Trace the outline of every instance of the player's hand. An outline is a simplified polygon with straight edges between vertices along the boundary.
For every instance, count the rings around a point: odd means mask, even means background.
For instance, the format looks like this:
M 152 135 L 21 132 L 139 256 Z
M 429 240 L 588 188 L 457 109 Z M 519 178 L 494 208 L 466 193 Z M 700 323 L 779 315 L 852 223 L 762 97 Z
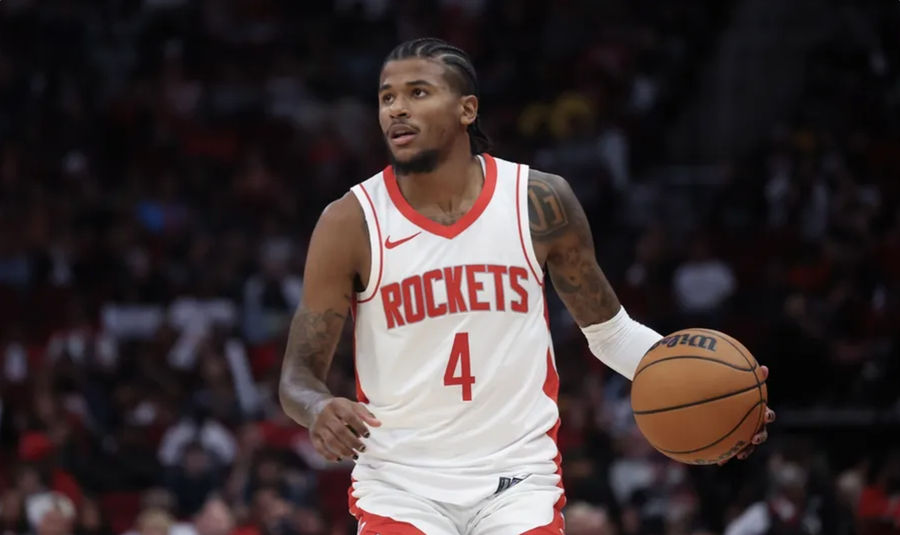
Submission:
M 768 436 L 766 425 L 775 421 L 776 416 L 775 412 L 767 407 L 766 410 L 765 420 L 760 430 L 751 440 L 751 444 L 746 447 L 733 456 L 740 460 L 745 460 L 755 450 L 756 446 L 760 445 L 767 440 Z M 760 366 L 760 370 L 763 382 L 767 379 L 769 372 L 767 366 Z M 730 459 L 726 459 L 718 463 L 720 466 L 726 463 Z
M 365 446 L 361 439 L 369 436 L 368 426 L 379 427 L 381 423 L 363 404 L 344 398 L 333 398 L 327 401 L 310 428 L 311 441 L 318 453 L 328 460 L 333 461 L 340 461 L 351 457 L 356 459 L 359 453 L 365 452 Z

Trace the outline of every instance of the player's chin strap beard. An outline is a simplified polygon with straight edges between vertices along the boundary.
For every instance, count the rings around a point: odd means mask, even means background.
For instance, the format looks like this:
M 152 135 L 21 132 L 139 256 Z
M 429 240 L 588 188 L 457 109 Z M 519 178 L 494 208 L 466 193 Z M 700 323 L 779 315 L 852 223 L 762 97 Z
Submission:
M 394 168 L 395 174 L 401 175 L 432 172 L 436 169 L 439 162 L 439 151 L 436 149 L 431 149 L 420 152 L 407 161 L 401 161 L 397 160 L 393 153 L 389 151 L 391 163 Z

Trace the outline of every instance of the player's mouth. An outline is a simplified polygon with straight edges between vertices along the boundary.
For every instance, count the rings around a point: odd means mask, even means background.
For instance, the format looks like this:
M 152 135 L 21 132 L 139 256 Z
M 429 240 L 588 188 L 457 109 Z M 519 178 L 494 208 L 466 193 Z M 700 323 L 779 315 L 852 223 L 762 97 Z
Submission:
M 402 124 L 395 124 L 390 127 L 387 133 L 391 143 L 396 146 L 405 146 L 412 142 L 418 133 L 416 129 L 408 125 Z

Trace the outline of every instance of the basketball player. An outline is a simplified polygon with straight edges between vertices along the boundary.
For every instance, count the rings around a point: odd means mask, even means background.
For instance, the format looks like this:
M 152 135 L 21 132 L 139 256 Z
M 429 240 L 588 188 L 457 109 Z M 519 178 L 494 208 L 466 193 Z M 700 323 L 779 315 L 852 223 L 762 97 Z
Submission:
M 472 63 L 464 52 L 437 39 L 420 39 L 401 44 L 391 52 L 382 68 L 378 96 L 380 121 L 392 164 L 325 208 L 311 238 L 305 270 L 305 293 L 291 326 L 279 393 L 285 412 L 309 430 L 316 450 L 328 460 L 355 459 L 350 504 L 361 534 L 563 534 L 560 458 L 555 441 L 559 424 L 556 400 L 558 384 L 544 298 L 545 272 L 584 333 L 595 356 L 630 380 L 643 353 L 662 336 L 629 318 L 598 265 L 586 216 L 565 179 L 488 155 L 488 140 L 479 127 L 477 82 Z M 324 383 L 347 313 L 354 315 L 358 402 L 333 396 Z M 763 428 L 753 441 L 756 445 L 767 438 Z

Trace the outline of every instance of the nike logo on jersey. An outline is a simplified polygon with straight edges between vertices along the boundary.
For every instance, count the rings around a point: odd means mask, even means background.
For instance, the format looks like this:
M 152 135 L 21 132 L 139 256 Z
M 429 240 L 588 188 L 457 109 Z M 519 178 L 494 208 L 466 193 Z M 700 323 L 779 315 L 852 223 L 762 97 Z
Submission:
M 388 249 L 392 249 L 414 238 L 422 232 L 420 231 L 405 238 L 400 239 L 396 241 L 391 241 L 390 236 L 387 237 L 385 241 L 385 247 Z

